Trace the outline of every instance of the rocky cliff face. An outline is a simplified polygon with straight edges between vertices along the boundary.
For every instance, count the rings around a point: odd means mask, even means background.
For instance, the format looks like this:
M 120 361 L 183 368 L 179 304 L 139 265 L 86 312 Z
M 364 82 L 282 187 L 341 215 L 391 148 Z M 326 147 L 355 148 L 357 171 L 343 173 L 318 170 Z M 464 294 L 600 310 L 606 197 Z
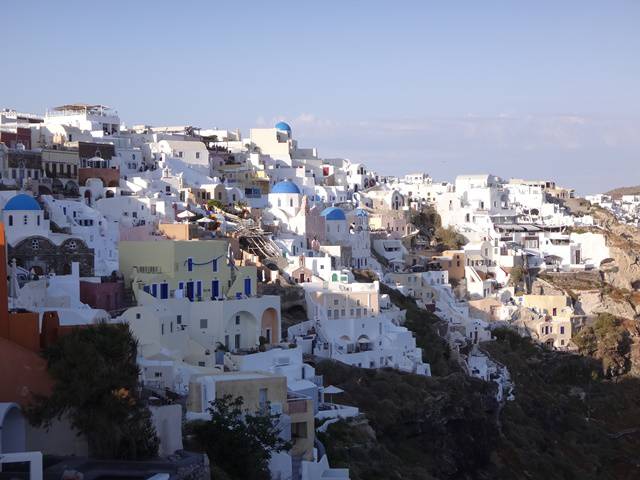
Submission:
M 604 229 L 604 233 L 610 250 L 611 261 L 603 263 L 602 268 L 605 281 L 615 287 L 629 290 L 640 289 L 640 230 L 631 226 L 619 223 L 611 213 L 601 209 L 597 209 L 593 211 L 594 217 Z

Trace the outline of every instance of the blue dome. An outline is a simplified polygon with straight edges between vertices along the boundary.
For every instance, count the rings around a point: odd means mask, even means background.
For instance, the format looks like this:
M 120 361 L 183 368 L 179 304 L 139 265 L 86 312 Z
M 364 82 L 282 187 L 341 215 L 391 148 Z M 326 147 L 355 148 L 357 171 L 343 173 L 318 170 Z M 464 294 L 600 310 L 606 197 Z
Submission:
M 275 184 L 271 190 L 271 193 L 278 194 L 301 194 L 299 187 L 293 182 L 289 180 L 285 180 Z
M 285 131 L 289 133 L 291 133 L 291 129 L 290 125 L 285 122 L 278 122 L 275 126 L 276 129 L 281 131 Z
M 345 214 L 340 208 L 334 207 L 329 207 L 322 211 L 320 215 L 325 217 L 326 220 L 336 221 L 337 220 L 346 220 Z
M 41 208 L 37 201 L 31 196 L 24 194 L 18 194 L 10 199 L 6 204 L 4 208 L 5 211 L 40 211 Z

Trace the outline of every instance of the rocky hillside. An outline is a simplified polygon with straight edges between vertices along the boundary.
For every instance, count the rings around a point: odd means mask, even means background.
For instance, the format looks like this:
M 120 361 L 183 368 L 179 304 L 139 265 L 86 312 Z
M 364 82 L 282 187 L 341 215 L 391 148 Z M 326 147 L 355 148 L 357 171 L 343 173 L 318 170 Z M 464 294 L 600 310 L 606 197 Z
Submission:
M 635 195 L 640 193 L 640 185 L 636 186 L 626 187 L 620 187 L 606 192 L 606 194 L 611 196 L 615 199 L 620 199 L 624 195 Z
M 376 479 L 625 479 L 640 478 L 640 466 L 636 460 L 640 441 L 640 381 L 630 377 L 618 382 L 604 376 L 601 362 L 589 357 L 549 351 L 509 331 L 497 331 L 497 340 L 484 346 L 492 356 L 508 367 L 516 385 L 516 399 L 500 409 L 493 399 L 491 384 L 468 378 L 460 373 L 424 378 L 389 370 L 365 370 L 325 361 L 316 366 L 328 382 L 346 390 L 339 402 L 357 405 L 367 417 L 350 423 L 343 421 L 331 425 L 321 437 L 334 466 L 349 466 L 353 480 Z

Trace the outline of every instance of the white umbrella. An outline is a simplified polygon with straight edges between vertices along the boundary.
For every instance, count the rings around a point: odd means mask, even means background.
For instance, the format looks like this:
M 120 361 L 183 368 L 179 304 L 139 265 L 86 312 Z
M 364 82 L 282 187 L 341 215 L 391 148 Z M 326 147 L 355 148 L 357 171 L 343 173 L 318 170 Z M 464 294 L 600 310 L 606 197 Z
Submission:
M 343 393 L 345 391 L 338 387 L 331 385 L 325 388 L 324 389 L 324 394 L 328 394 L 330 396 L 329 401 L 330 399 L 329 403 L 334 403 L 330 400 L 332 400 L 331 396 L 337 394 Z
M 188 218 L 196 216 L 194 213 L 188 210 L 184 210 L 184 211 L 178 214 L 177 215 L 178 218 Z
M 337 394 L 344 393 L 344 390 L 343 390 L 338 387 L 331 385 L 325 388 L 324 389 L 324 393 L 327 394 Z
M 207 217 L 200 218 L 202 219 L 197 220 L 197 223 L 211 223 L 215 221 Z

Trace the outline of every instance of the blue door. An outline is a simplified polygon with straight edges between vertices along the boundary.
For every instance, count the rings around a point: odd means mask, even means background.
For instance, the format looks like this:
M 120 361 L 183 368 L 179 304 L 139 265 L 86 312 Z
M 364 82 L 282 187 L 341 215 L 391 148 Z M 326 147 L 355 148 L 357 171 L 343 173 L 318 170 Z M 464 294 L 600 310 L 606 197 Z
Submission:
M 193 301 L 194 297 L 194 284 L 192 281 L 188 281 L 186 285 L 186 294 L 187 298 L 191 301 Z
M 201 281 L 197 281 L 196 284 L 196 297 L 199 302 L 202 298 L 202 283 Z
M 169 287 L 167 283 L 164 283 L 160 285 L 160 298 L 163 299 L 168 299 L 169 293 Z
M 219 297 L 219 281 L 217 280 L 213 280 L 211 284 L 211 291 L 212 299 L 217 299 L 215 298 Z
M 251 294 L 251 279 L 245 279 L 244 282 L 244 291 L 245 295 L 250 296 Z

